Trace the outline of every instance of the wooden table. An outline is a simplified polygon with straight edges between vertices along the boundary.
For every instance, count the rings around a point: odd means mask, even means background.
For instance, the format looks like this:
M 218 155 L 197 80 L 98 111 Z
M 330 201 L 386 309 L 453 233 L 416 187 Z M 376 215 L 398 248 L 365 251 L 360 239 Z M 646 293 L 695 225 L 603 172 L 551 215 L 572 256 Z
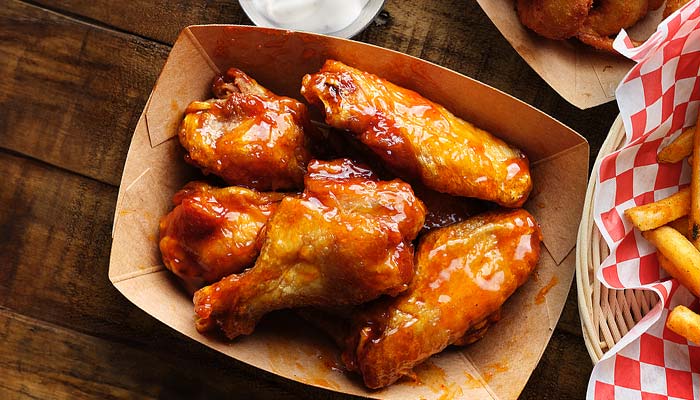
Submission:
M 135 124 L 179 30 L 186 25 L 210 23 L 250 24 L 237 2 L 220 0 L 135 0 L 127 2 L 103 0 L 6 0 L 0 10 L 0 215 L 0 398 L 95 398 L 122 397 L 205 398 L 219 397 L 260 399 L 345 398 L 341 395 L 278 378 L 222 356 L 178 334 L 132 305 L 112 286 L 107 277 L 113 215 L 121 173 Z M 466 74 L 520 98 L 560 120 L 585 136 L 591 144 L 591 164 L 618 111 L 614 102 L 582 112 L 566 102 L 541 80 L 509 45 L 473 0 L 410 1 L 388 0 L 380 23 L 375 23 L 356 39 L 414 55 Z M 583 399 L 592 366 L 582 339 L 574 289 L 545 354 L 521 396 L 525 399 Z

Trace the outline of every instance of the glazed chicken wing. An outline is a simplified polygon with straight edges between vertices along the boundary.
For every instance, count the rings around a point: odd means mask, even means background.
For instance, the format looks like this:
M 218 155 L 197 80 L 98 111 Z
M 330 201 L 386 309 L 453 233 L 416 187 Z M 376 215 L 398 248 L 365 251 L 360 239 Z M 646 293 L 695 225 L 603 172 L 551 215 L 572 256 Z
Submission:
M 319 73 L 304 76 L 301 92 L 310 103 L 322 105 L 325 111 L 326 122 L 333 127 L 350 131 L 382 158 L 385 163 L 403 178 L 421 181 L 430 188 L 441 192 L 459 196 L 474 197 L 495 202 L 505 207 L 519 207 L 524 203 L 532 187 L 527 158 L 523 153 L 490 134 L 455 116 L 443 107 L 424 98 L 417 93 L 397 86 L 374 75 L 357 70 L 336 61 L 328 60 Z
M 432 231 L 421 239 L 416 255 L 416 274 L 407 291 L 393 299 L 381 300 L 364 310 L 355 313 L 351 328 L 337 329 L 337 324 L 326 324 L 344 349 L 343 358 L 349 369 L 360 371 L 368 388 L 380 388 L 391 384 L 402 376 L 410 374 L 413 367 L 451 344 L 468 344 L 482 337 L 491 322 L 497 319 L 500 307 L 528 278 L 538 262 L 541 236 L 538 225 L 528 211 L 521 210 L 490 212 L 447 227 Z M 338 339 L 345 329 L 346 337 Z
M 212 91 L 221 98 L 194 102 L 189 105 L 179 131 L 180 142 L 187 151 L 186 160 L 204 171 L 220 176 L 230 185 L 242 185 L 261 190 L 296 189 L 301 187 L 306 165 L 310 158 L 306 133 L 312 130 L 305 105 L 294 99 L 275 95 L 238 69 L 231 68 L 226 75 L 215 80 Z
M 425 208 L 415 196 L 409 185 L 399 180 L 378 181 L 370 171 L 356 166 L 348 160 L 337 160 L 329 162 L 312 161 L 308 167 L 303 194 L 298 198 L 286 197 L 280 204 L 268 223 L 261 253 L 254 267 L 239 275 L 232 275 L 213 285 L 204 288 L 196 293 L 194 299 L 198 331 L 207 331 L 218 325 L 229 338 L 251 333 L 258 320 L 266 313 L 277 309 L 306 306 L 325 306 L 357 304 L 371 300 L 383 294 L 395 295 L 406 289 L 414 273 L 412 241 L 423 225 Z
M 191 292 L 231 274 L 239 272 L 252 264 L 259 252 L 261 245 L 258 236 L 270 215 L 284 195 L 276 193 L 263 193 L 240 187 L 215 188 L 203 182 L 191 182 L 173 196 L 175 208 L 160 220 L 160 239 L 159 244 L 164 265 L 182 280 Z

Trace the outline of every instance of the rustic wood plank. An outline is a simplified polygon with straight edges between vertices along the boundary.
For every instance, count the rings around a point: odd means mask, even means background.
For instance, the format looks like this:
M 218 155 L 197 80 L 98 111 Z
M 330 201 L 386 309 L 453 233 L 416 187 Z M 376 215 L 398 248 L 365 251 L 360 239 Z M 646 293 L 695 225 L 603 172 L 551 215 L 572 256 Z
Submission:
M 578 296 L 575 278 L 567 297 L 566 302 L 559 321 L 557 325 L 557 329 L 572 335 L 582 337 L 581 321 L 578 310 Z
M 154 352 L 147 348 L 136 348 L 123 344 L 96 338 L 20 315 L 4 308 L 0 307 L 0 371 L 0 398 L 196 398 L 229 397 L 257 399 L 289 399 L 304 398 L 294 392 L 320 399 L 352 398 L 287 382 L 281 385 L 255 378 L 240 370 L 231 360 L 203 348 L 198 356 L 172 352 Z M 543 393 L 552 394 L 553 398 L 582 398 L 587 380 L 578 368 L 572 368 L 580 354 L 580 350 L 570 335 L 556 333 L 549 347 L 559 350 L 555 352 L 548 351 L 522 395 L 522 399 L 540 399 Z M 561 367 L 561 353 L 570 362 Z M 296 386 L 292 392 L 286 390 L 284 386 Z
M 531 377 L 525 389 L 521 395 L 519 400 L 552 399 L 584 399 L 590 375 L 593 367 L 581 338 L 556 330 L 540 362 Z
M 0 272 L 0 304 L 32 317 L 103 336 L 116 335 L 121 331 L 127 333 L 123 339 L 137 339 L 135 328 L 148 330 L 152 323 L 138 313 L 133 313 L 133 307 L 109 283 L 107 275 L 111 238 L 111 227 L 117 193 L 116 187 L 89 179 L 22 157 L 0 152 L 0 205 L 0 237 L 0 252 L 6 262 Z
M 238 1 L 220 0 L 171 1 L 163 0 L 139 0 L 127 2 L 117 2 L 106 0 L 91 1 L 87 0 L 35 0 L 35 3 L 50 9 L 74 15 L 78 15 L 129 32 L 161 42 L 173 44 L 181 30 L 188 25 L 201 24 L 251 24 L 250 20 L 246 17 Z
M 0 398 L 28 397 L 32 398 L 219 398 L 235 396 L 239 398 L 262 399 L 270 398 L 285 399 L 296 399 L 301 398 L 265 380 L 257 379 L 243 372 L 224 357 L 209 356 L 190 358 L 191 355 L 163 352 L 155 353 L 146 348 L 137 348 L 96 338 L 19 315 L 4 308 L 0 308 L 0 364 Z
M 118 33 L 71 19 L 37 7 L 10 0 L 0 8 L 0 72 L 4 78 L 0 82 L 0 105 L 4 111 L 0 122 L 0 146 L 114 185 L 118 185 L 132 132 L 152 86 L 167 56 L 169 48 L 134 36 Z

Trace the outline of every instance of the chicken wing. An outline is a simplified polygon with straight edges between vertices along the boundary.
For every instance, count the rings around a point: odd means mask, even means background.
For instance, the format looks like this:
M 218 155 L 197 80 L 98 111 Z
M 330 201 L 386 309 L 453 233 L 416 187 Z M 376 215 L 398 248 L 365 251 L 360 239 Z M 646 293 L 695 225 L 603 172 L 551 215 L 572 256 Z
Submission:
M 421 239 L 416 255 L 416 274 L 407 291 L 395 298 L 379 300 L 367 309 L 359 311 L 352 317 L 351 328 L 337 329 L 342 325 L 325 323 L 344 349 L 343 359 L 349 369 L 360 371 L 368 388 L 380 388 L 391 384 L 402 376 L 410 374 L 413 367 L 451 344 L 469 344 L 482 337 L 491 322 L 497 320 L 500 307 L 528 278 L 538 262 L 540 249 L 541 233 L 535 220 L 527 211 L 521 209 L 485 213 L 463 222 L 430 232 Z M 346 336 L 339 339 L 344 330 Z
M 203 182 L 191 182 L 173 196 L 174 209 L 160 220 L 160 239 L 159 244 L 164 265 L 182 280 L 191 293 L 205 285 L 215 282 L 228 275 L 239 272 L 252 264 L 259 253 L 261 245 L 258 236 L 270 215 L 284 195 L 277 193 L 263 193 L 240 187 L 215 188 Z
M 213 92 L 222 98 L 194 102 L 189 105 L 179 131 L 180 142 L 187 151 L 186 160 L 206 172 L 221 176 L 230 185 L 242 185 L 261 190 L 296 189 L 301 188 L 306 165 L 310 158 L 308 139 L 305 133 L 312 130 L 306 106 L 295 99 L 275 95 L 238 69 L 228 69 L 226 77 L 217 78 L 213 85 Z
M 397 86 L 374 75 L 360 71 L 333 60 L 328 60 L 319 73 L 304 76 L 301 92 L 310 103 L 324 106 L 327 124 L 336 128 L 349 130 L 381 157 L 386 164 L 402 177 L 411 180 L 419 180 L 432 189 L 449 194 L 490 200 L 507 207 L 518 207 L 524 203 L 531 190 L 532 185 L 527 158 L 523 153 L 490 134 L 455 116 L 443 107 L 424 98 L 417 93 Z
M 201 332 L 208 331 L 218 325 L 229 338 L 251 333 L 258 320 L 266 313 L 277 309 L 306 306 L 325 306 L 357 304 L 371 300 L 383 294 L 396 295 L 406 289 L 414 273 L 412 241 L 421 229 L 425 214 L 425 207 L 415 196 L 409 185 L 399 180 L 381 181 L 376 179 L 371 171 L 358 167 L 348 160 L 336 160 L 331 162 L 311 161 L 305 179 L 305 189 L 300 198 L 286 197 L 280 204 L 268 223 L 261 253 L 254 267 L 239 275 L 232 275 L 215 284 L 199 290 L 194 297 L 197 329 Z

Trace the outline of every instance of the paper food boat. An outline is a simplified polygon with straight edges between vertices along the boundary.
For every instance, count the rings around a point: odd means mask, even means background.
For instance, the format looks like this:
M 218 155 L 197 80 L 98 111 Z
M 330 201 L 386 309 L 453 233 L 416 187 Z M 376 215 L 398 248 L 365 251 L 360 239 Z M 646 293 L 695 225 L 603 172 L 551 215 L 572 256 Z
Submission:
M 191 26 L 183 31 L 174 46 L 135 130 L 123 174 L 115 215 L 109 277 L 118 290 L 138 307 L 184 335 L 240 361 L 290 379 L 344 393 L 387 399 L 421 398 L 514 399 L 518 397 L 545 349 L 563 308 L 574 273 L 575 259 L 573 251 L 587 182 L 589 149 L 585 139 L 549 116 L 499 91 L 459 74 L 413 57 L 362 43 L 318 35 L 244 26 Z M 328 57 L 387 78 L 397 84 L 417 91 L 462 117 L 491 132 L 524 150 L 530 158 L 535 187 L 526 206 L 540 222 L 545 237 L 541 260 L 535 277 L 515 293 L 503 308 L 502 320 L 493 326 L 484 339 L 466 348 L 450 348 L 416 368 L 418 382 L 400 382 L 380 391 L 367 391 L 357 376 L 331 368 L 340 353 L 324 334 L 301 323 L 285 324 L 285 315 L 265 319 L 254 334 L 229 342 L 200 335 L 194 328 L 192 300 L 176 283 L 162 265 L 157 244 L 159 218 L 171 209 L 171 196 L 197 173 L 183 161 L 176 132 L 186 106 L 193 100 L 210 98 L 210 82 L 216 75 L 232 66 L 238 67 L 276 93 L 298 98 L 302 75 L 317 71 Z

